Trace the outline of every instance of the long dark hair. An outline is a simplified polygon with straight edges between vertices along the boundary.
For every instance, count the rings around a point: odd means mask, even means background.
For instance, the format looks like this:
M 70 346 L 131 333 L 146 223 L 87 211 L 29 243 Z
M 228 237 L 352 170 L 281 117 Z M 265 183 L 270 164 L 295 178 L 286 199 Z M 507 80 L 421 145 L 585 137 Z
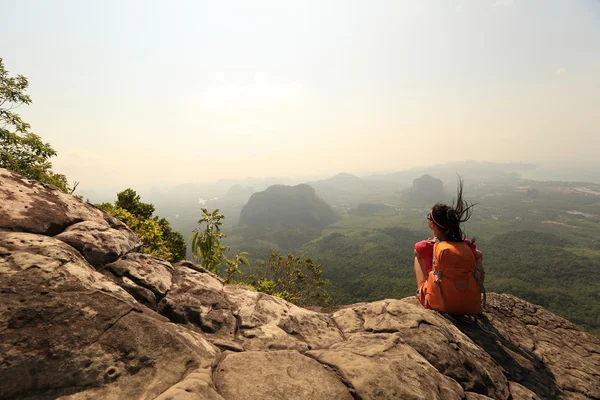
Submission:
M 460 224 L 467 221 L 471 216 L 473 209 L 476 203 L 468 204 L 463 198 L 463 180 L 459 176 L 458 181 L 457 197 L 450 206 L 440 203 L 435 204 L 431 211 L 432 222 L 445 232 L 446 240 L 449 241 L 462 241 L 466 238 Z

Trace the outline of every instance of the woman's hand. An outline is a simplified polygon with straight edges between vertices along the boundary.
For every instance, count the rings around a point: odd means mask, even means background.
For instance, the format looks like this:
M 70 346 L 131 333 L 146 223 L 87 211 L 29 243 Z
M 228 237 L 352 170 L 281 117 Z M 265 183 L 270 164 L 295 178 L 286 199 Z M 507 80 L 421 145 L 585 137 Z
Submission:
M 480 250 L 476 250 L 475 253 L 476 253 L 475 256 L 477 261 L 482 260 L 483 258 L 483 254 Z

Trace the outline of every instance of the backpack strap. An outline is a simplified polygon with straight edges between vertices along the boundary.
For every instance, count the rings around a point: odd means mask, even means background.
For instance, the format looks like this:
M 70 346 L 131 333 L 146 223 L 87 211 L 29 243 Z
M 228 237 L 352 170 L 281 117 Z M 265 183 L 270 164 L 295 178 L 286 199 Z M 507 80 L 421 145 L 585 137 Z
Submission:
M 446 304 L 443 292 L 441 283 L 440 283 L 443 276 L 443 271 L 440 269 L 434 269 L 433 273 L 434 275 L 434 281 L 439 289 L 444 309 L 446 309 Z
M 432 272 L 434 276 L 434 281 L 439 289 L 442 302 L 444 309 L 446 309 L 446 304 L 441 283 L 443 276 L 443 270 L 438 268 L 435 258 L 435 249 L 437 245 L 440 241 L 437 237 L 433 237 L 433 243 L 432 266 L 433 270 Z

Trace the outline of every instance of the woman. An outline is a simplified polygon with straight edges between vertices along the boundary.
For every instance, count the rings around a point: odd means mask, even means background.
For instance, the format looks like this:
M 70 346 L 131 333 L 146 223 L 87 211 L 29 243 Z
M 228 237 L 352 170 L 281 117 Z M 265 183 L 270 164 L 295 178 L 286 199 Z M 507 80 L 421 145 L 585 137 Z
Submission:
M 434 235 L 433 238 L 421 241 L 415 244 L 414 270 L 418 287 L 417 297 L 422 305 L 426 308 L 432 308 L 446 312 L 442 306 L 432 307 L 431 303 L 444 304 L 448 299 L 444 298 L 442 287 L 439 283 L 444 279 L 440 271 L 444 266 L 436 266 L 435 263 L 440 264 L 439 253 L 442 247 L 450 247 L 449 251 L 454 252 L 454 259 L 451 255 L 445 256 L 447 260 L 460 260 L 460 252 L 463 251 L 463 260 L 459 266 L 464 268 L 460 279 L 451 275 L 458 269 L 449 264 L 445 285 L 451 281 L 453 285 L 446 295 L 452 302 L 452 296 L 461 298 L 461 286 L 468 287 L 471 274 L 476 283 L 471 283 L 471 291 L 476 290 L 484 294 L 483 283 L 483 254 L 476 249 L 475 242 L 465 238 L 461 225 L 470 218 L 474 204 L 469 205 L 463 198 L 463 180 L 459 179 L 457 199 L 451 206 L 439 203 L 435 204 L 427 215 L 428 225 Z M 465 254 L 465 247 L 469 248 L 473 255 Z M 434 301 L 436 297 L 441 297 L 441 301 Z M 444 241 L 444 246 L 436 245 Z M 453 309 L 449 304 L 448 309 Z M 467 258 L 471 257 L 472 261 Z

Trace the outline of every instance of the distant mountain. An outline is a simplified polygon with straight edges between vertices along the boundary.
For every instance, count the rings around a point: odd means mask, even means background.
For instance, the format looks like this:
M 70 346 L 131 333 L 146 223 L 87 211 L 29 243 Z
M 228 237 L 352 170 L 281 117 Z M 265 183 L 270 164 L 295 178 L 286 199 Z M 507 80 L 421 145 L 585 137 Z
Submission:
M 330 178 L 319 181 L 323 183 L 338 184 L 361 184 L 362 180 L 362 179 L 357 177 L 357 176 L 347 173 L 342 172 Z
M 401 198 L 404 202 L 421 204 L 426 203 L 430 203 L 432 204 L 441 201 L 443 201 L 448 197 L 444 190 L 442 180 L 435 178 L 428 174 L 426 174 L 414 180 L 411 188 L 402 193 Z
M 315 189 L 317 195 L 341 211 L 348 208 L 355 207 L 362 202 L 382 202 L 390 200 L 391 196 L 404 187 L 385 181 L 369 180 L 360 178 L 347 173 L 341 173 L 329 178 L 307 183 Z
M 268 188 L 264 191 L 253 194 L 246 205 L 242 209 L 240 216 L 240 227 L 245 237 L 259 238 L 275 243 L 284 248 L 294 247 L 320 236 L 322 230 L 338 219 L 334 211 L 325 201 L 316 195 L 314 188 L 306 184 L 302 184 L 294 186 L 275 185 Z

